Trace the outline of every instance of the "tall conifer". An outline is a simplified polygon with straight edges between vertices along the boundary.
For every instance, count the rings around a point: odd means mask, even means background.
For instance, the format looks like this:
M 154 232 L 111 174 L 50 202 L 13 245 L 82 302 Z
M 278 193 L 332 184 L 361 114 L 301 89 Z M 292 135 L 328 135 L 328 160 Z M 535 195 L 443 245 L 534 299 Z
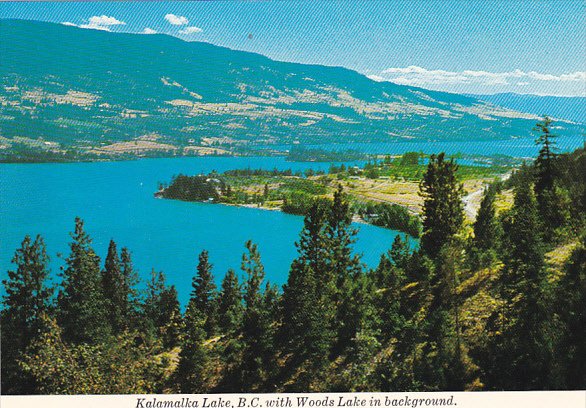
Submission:
M 19 363 L 29 345 L 45 331 L 44 317 L 52 313 L 52 300 L 53 288 L 47 284 L 49 272 L 48 267 L 48 259 L 43 238 L 39 234 L 33 242 L 28 235 L 24 239 L 20 248 L 16 250 L 12 263 L 16 265 L 16 270 L 8 272 L 8 279 L 3 281 L 6 292 L 3 299 L 4 307 L 0 314 L 2 328 L 1 333 L 2 356 L 1 361 L 2 394 L 28 394 L 34 392 L 34 385 L 31 379 L 22 372 Z
M 270 357 L 274 352 L 274 346 L 271 326 L 270 315 L 265 309 L 261 289 L 265 275 L 264 269 L 257 246 L 250 241 L 245 244 L 248 253 L 243 254 L 241 267 L 247 278 L 244 288 L 244 298 L 245 306 L 242 325 L 242 356 L 239 371 L 240 377 L 239 384 L 242 390 L 263 390 L 269 373 L 273 371 L 272 362 Z
M 217 299 L 216 287 L 212 273 L 212 266 L 209 262 L 209 257 L 208 252 L 204 250 L 200 253 L 197 268 L 197 272 L 193 279 L 191 296 L 189 301 L 188 308 L 194 308 L 198 310 L 201 316 L 205 321 L 204 328 L 209 336 L 215 331 L 217 322 Z
M 122 290 L 125 301 L 121 312 L 123 321 L 126 328 L 137 328 L 139 324 L 140 304 L 139 293 L 136 287 L 139 281 L 138 274 L 134 268 L 130 252 L 127 247 L 122 247 L 120 258 L 122 277 L 123 275 L 123 285 Z
M 99 258 L 91 247 L 91 239 L 85 231 L 83 221 L 79 218 L 75 219 L 75 230 L 72 235 L 73 241 L 70 245 L 71 252 L 66 260 L 67 266 L 62 275 L 62 281 L 57 303 L 58 307 L 57 314 L 58 322 L 63 331 L 64 340 L 76 343 L 97 343 L 110 333 L 111 328 L 106 315 L 105 301 L 101 287 L 100 264 Z
M 540 232 L 541 228 L 535 196 L 530 185 L 524 184 L 516 187 L 512 218 L 506 230 L 507 239 L 503 270 L 501 274 L 501 287 L 502 307 L 490 322 L 491 334 L 486 353 L 487 360 L 484 364 L 487 385 L 492 389 L 526 390 L 535 389 L 548 389 L 551 383 L 553 335 L 552 330 L 552 311 L 550 305 L 548 284 L 546 278 L 543 245 Z
M 102 288 L 105 300 L 107 318 L 111 325 L 114 334 L 118 334 L 126 327 L 127 321 L 124 315 L 124 311 L 126 310 L 127 298 L 125 291 L 125 279 L 122 271 L 122 267 L 115 242 L 111 239 L 109 246 L 104 269 L 102 272 Z
M 233 269 L 229 269 L 222 282 L 221 289 L 218 299 L 218 321 L 219 327 L 223 333 L 232 333 L 236 331 L 240 325 L 242 317 L 243 309 L 241 287 L 236 274 Z
M 200 310 L 195 307 L 192 307 L 187 310 L 185 317 L 185 334 L 182 343 L 182 347 L 179 356 L 179 362 L 175 376 L 177 382 L 181 393 L 203 393 L 207 391 L 209 386 L 209 354 L 205 345 L 206 335 L 204 328 L 205 318 Z
M 423 234 L 421 238 L 421 249 L 432 259 L 436 258 L 442 246 L 448 243 L 462 228 L 464 217 L 462 198 L 463 192 L 463 186 L 456 177 L 458 166 L 453 160 L 446 161 L 444 152 L 438 155 L 431 155 L 426 171 L 420 185 L 420 194 L 424 197 L 423 210 Z

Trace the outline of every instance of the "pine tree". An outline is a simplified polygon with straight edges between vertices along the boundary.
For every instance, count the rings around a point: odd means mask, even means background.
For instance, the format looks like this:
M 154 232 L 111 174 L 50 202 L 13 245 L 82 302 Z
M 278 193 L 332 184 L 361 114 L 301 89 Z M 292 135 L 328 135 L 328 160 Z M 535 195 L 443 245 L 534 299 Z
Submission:
M 544 236 L 546 242 L 556 241 L 556 229 L 562 226 L 568 221 L 569 215 L 569 200 L 565 198 L 563 193 L 558 186 L 559 172 L 557 168 L 557 157 L 555 143 L 556 134 L 551 133 L 551 127 L 552 121 L 549 117 L 545 116 L 541 122 L 537 123 L 534 129 L 540 133 L 535 143 L 541 146 L 538 156 L 535 161 L 535 192 L 539 206 L 539 210 L 543 220 L 543 225 L 546 233 Z
M 272 335 L 270 316 L 264 308 L 263 297 L 261 289 L 265 274 L 258 250 L 256 245 L 249 241 L 245 245 L 248 252 L 243 255 L 241 267 L 247 278 L 244 288 L 244 298 L 245 306 L 242 325 L 242 355 L 239 370 L 239 386 L 242 391 L 262 390 L 268 374 L 273 370 L 272 363 L 268 358 L 274 351 L 273 339 Z
M 490 389 L 525 390 L 538 389 L 548 389 L 550 385 L 550 375 L 552 367 L 552 319 L 548 285 L 545 275 L 543 243 L 539 232 L 541 228 L 535 196 L 530 185 L 524 184 L 516 188 L 511 220 L 505 232 L 507 237 L 503 271 L 500 279 L 502 306 L 489 323 L 490 334 L 487 349 L 484 354 L 485 382 Z
M 266 200 L 268 198 L 270 191 L 268 184 L 265 183 L 263 191 L 263 199 Z
M 177 291 L 174 285 L 173 285 L 164 289 L 161 295 L 159 306 L 161 317 L 161 324 L 160 328 L 164 347 L 169 348 L 176 347 L 179 343 L 183 329 L 183 320 L 181 314 Z
M 469 378 L 464 362 L 465 353 L 463 341 L 461 337 L 461 330 L 459 306 L 457 294 L 462 248 L 454 242 L 449 245 L 443 246 L 438 256 L 438 261 L 436 271 L 431 282 L 431 288 L 432 300 L 427 311 L 424 351 L 424 356 L 421 366 L 422 381 L 428 390 L 447 390 L 462 391 Z
M 222 282 L 221 291 L 218 300 L 218 323 L 222 333 L 233 333 L 239 328 L 242 318 L 243 309 L 241 288 L 239 283 L 238 278 L 233 269 L 229 269 Z
M 408 235 L 405 235 L 403 240 L 400 235 L 396 235 L 393 242 L 389 255 L 394 264 L 399 268 L 404 268 L 406 264 L 407 260 L 409 256 L 409 239 Z
M 485 189 L 483 198 L 481 202 L 477 217 L 473 226 L 474 230 L 474 237 L 472 241 L 472 248 L 471 253 L 472 263 L 474 267 L 482 267 L 489 266 L 495 260 L 500 241 L 502 234 L 502 228 L 496 216 L 495 203 L 495 193 L 494 188 L 489 187 Z
M 16 250 L 12 263 L 16 265 L 16 271 L 8 271 L 8 280 L 2 281 L 6 292 L 3 299 L 4 307 L 0 314 L 2 328 L 1 333 L 2 356 L 1 361 L 1 388 L 3 394 L 29 394 L 34 392 L 34 384 L 31 378 L 22 372 L 19 362 L 23 357 L 26 350 L 46 329 L 43 318 L 51 314 L 53 287 L 47 285 L 49 272 L 48 267 L 49 260 L 42 237 L 38 235 L 33 242 L 28 235 L 24 239 L 20 248 Z
M 328 263 L 329 252 L 325 228 L 328 208 L 323 202 L 315 201 L 304 218 L 304 227 L 296 244 L 299 256 L 292 263 L 287 283 L 284 287 L 282 300 L 283 322 L 280 335 L 280 341 L 284 354 L 292 353 L 293 359 L 289 364 L 292 369 L 308 360 L 312 366 L 305 368 L 308 376 L 322 371 L 328 360 L 336 335 L 336 327 L 333 322 L 336 316 L 336 306 L 333 299 L 336 290 L 335 285 L 336 275 Z M 298 390 L 306 390 L 309 385 L 307 380 L 305 384 L 298 383 Z
M 555 160 L 556 156 L 555 149 L 555 139 L 557 136 L 550 132 L 552 121 L 548 116 L 544 116 L 543 121 L 537 123 L 534 130 L 539 132 L 539 136 L 536 140 L 536 144 L 541 145 L 541 147 L 537 158 L 535 162 L 536 172 L 535 192 L 539 200 L 544 191 L 553 189 L 555 177 Z
M 192 307 L 187 310 L 185 317 L 185 335 L 182 342 L 182 348 L 179 354 L 179 363 L 175 375 L 175 379 L 178 384 L 181 393 L 205 393 L 209 388 L 208 380 L 209 374 L 209 357 L 208 352 L 204 343 L 206 339 L 206 333 L 204 329 L 205 319 L 200 310 L 195 307 Z
M 127 321 L 123 314 L 126 309 L 127 297 L 125 291 L 125 279 L 122 270 L 122 266 L 118 254 L 115 242 L 111 240 L 109 246 L 104 268 L 101 279 L 105 303 L 107 318 L 111 325 L 114 334 L 119 334 L 126 326 Z
M 124 301 L 123 307 L 121 313 L 125 328 L 136 329 L 139 325 L 140 304 L 138 291 L 136 287 L 139 281 L 138 275 L 134 268 L 130 252 L 126 247 L 122 247 L 120 258 L 121 266 L 121 270 L 123 278 L 123 285 L 122 289 Z
M 358 324 L 361 305 L 352 298 L 352 292 L 360 289 L 355 285 L 362 270 L 359 257 L 352 254 L 352 246 L 356 239 L 357 230 L 351 226 L 352 216 L 347 198 L 344 193 L 342 186 L 339 184 L 328 212 L 327 222 L 325 230 L 327 257 L 329 263 L 328 267 L 335 278 L 335 289 L 326 302 L 332 302 L 336 308 L 335 328 L 337 332 L 337 340 L 334 351 L 339 354 L 348 346 L 358 330 Z
M 490 250 L 495 248 L 499 238 L 499 228 L 498 221 L 496 217 L 495 202 L 495 191 L 491 188 L 486 188 L 480 206 L 477 217 L 474 224 L 474 246 L 483 250 Z
M 558 313 L 562 322 L 561 338 L 557 346 L 556 360 L 560 361 L 562 377 L 562 388 L 574 390 L 586 389 L 586 344 L 584 340 L 586 336 L 586 235 L 583 235 L 581 244 L 574 251 L 565 268 L 565 273 L 560 283 L 557 294 Z
M 404 269 L 396 265 L 396 261 L 392 262 L 390 258 L 397 258 L 397 253 L 392 255 L 392 249 L 387 255 L 383 255 L 377 268 L 374 272 L 375 280 L 379 289 L 374 291 L 376 308 L 378 312 L 380 328 L 380 344 L 393 344 L 391 353 L 383 353 L 382 357 L 376 366 L 376 380 L 377 388 L 382 391 L 392 391 L 396 390 L 409 391 L 422 390 L 414 375 L 414 359 L 415 351 L 422 336 L 418 324 L 417 313 L 421 307 L 422 301 L 426 296 L 426 291 L 406 291 L 405 288 L 408 282 L 408 278 Z M 418 252 L 411 255 L 404 253 L 404 241 L 397 237 L 394 242 L 402 242 L 399 253 L 405 268 L 409 267 L 425 258 L 417 256 Z M 412 286 L 417 289 L 423 282 L 412 282 Z M 417 265 L 418 268 L 425 268 L 426 260 L 423 265 Z
M 79 218 L 75 219 L 75 231 L 72 235 L 73 241 L 70 245 L 71 251 L 69 256 L 66 260 L 67 266 L 62 275 L 62 287 L 57 300 L 57 317 L 59 326 L 63 329 L 63 336 L 65 340 L 75 343 L 86 343 L 90 344 L 98 342 L 106 337 L 110 333 L 111 328 L 107 320 L 105 301 L 101 287 L 100 264 L 99 258 L 91 247 L 91 239 L 85 231 L 83 221 Z
M 432 259 L 436 258 L 442 246 L 448 243 L 462 228 L 464 217 L 462 198 L 463 192 L 463 185 L 457 180 L 456 173 L 459 166 L 452 160 L 446 162 L 444 152 L 437 155 L 431 155 L 426 172 L 420 184 L 420 193 L 424 199 L 422 214 L 423 214 L 423 233 L 421 239 L 421 249 Z
M 192 291 L 188 306 L 188 308 L 194 308 L 198 310 L 205 321 L 204 328 L 208 336 L 215 332 L 217 323 L 217 316 L 216 287 L 212 273 L 212 266 L 209 262 L 208 252 L 204 250 L 199 256 L 199 261 L 197 267 L 197 273 L 194 277 L 192 283 Z
M 352 246 L 356 240 L 357 230 L 351 226 L 352 220 L 352 216 L 347 198 L 344 193 L 341 185 L 340 184 L 334 194 L 333 200 L 327 213 L 327 221 L 325 231 L 326 240 L 329 252 L 328 257 L 330 263 L 330 267 L 336 275 L 336 285 L 341 288 L 346 280 L 354 278 L 357 274 L 361 273 L 361 267 L 359 257 L 352 254 Z
M 147 331 L 154 335 L 159 335 L 159 328 L 163 326 L 164 324 L 159 307 L 161 300 L 162 294 L 166 288 L 165 277 L 163 271 L 157 272 L 153 268 L 151 271 L 150 278 L 146 283 L 146 289 L 144 295 L 144 301 L 142 305 L 142 319 Z
M 376 300 L 379 312 L 381 337 L 384 341 L 389 341 L 390 339 L 399 335 L 405 323 L 405 317 L 402 313 L 401 308 L 401 292 L 407 280 L 404 270 L 391 262 L 392 254 L 382 255 L 378 266 L 374 272 L 376 286 L 380 289 L 372 291 L 377 293 Z M 399 238 L 398 242 L 404 242 Z
M 291 265 L 287 283 L 283 286 L 283 323 L 280 338 L 286 351 L 295 353 L 300 360 L 306 357 L 306 347 L 310 346 L 306 337 L 309 331 L 311 322 L 308 318 L 316 304 L 316 293 L 317 275 L 324 282 L 332 281 L 333 276 L 324 276 L 330 272 L 326 269 L 325 242 L 323 230 L 325 223 L 325 207 L 316 201 L 310 208 L 304 219 L 304 227 L 301 233 L 299 241 L 295 243 L 299 256 Z
M 174 286 L 167 287 L 164 272 L 156 272 L 152 270 L 150 279 L 147 283 L 146 295 L 143 308 L 144 323 L 147 331 L 161 339 L 166 347 L 172 347 L 178 344 L 179 339 L 182 328 L 182 321 L 178 299 L 177 292 Z

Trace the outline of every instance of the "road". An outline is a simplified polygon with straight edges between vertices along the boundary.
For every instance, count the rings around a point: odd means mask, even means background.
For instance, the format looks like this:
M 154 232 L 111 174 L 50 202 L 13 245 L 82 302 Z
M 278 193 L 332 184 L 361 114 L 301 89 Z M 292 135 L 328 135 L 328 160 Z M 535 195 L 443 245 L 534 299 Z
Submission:
M 470 220 L 474 221 L 478 212 L 484 191 L 488 184 L 484 183 L 480 188 L 474 191 L 463 197 L 464 209 L 466 215 Z M 508 172 L 500 177 L 503 182 L 511 177 L 512 172 Z

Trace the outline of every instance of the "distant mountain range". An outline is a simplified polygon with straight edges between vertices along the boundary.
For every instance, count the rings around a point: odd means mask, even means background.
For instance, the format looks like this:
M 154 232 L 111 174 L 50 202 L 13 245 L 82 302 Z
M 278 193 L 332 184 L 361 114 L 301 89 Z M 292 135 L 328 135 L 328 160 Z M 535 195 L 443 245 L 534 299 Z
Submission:
M 121 34 L 35 21 L 0 20 L 0 155 L 29 154 L 31 149 L 47 154 L 93 155 L 97 156 L 230 153 L 249 150 L 259 145 L 417 140 L 486 140 L 529 136 L 538 117 L 535 111 L 524 113 L 482 101 L 475 97 L 432 91 L 385 82 L 375 82 L 356 72 L 345 68 L 278 62 L 257 54 L 237 51 L 201 42 L 188 42 L 166 35 Z M 560 122 L 558 132 L 561 136 L 581 134 L 585 127 L 568 122 Z
M 553 117 L 572 121 L 584 124 L 586 123 L 586 97 L 574 97 L 544 96 L 527 94 L 507 93 L 487 95 L 467 95 L 491 103 L 495 105 L 510 109 L 534 114 L 542 116 L 547 115 Z

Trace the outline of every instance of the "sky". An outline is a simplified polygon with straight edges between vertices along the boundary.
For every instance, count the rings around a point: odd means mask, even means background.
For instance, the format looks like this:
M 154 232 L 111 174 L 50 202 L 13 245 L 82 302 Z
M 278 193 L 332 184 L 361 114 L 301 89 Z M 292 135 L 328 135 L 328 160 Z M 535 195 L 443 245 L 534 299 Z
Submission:
M 566 96 L 586 96 L 586 1 L 472 0 L 348 1 L 264 1 L 126 2 L 0 2 L 0 17 L 48 21 L 79 26 L 83 28 L 148 34 L 161 33 L 175 36 L 187 41 L 203 41 L 235 49 L 260 53 L 276 60 L 347 67 L 378 81 L 388 81 L 448 92 L 487 94 L 506 92 Z

